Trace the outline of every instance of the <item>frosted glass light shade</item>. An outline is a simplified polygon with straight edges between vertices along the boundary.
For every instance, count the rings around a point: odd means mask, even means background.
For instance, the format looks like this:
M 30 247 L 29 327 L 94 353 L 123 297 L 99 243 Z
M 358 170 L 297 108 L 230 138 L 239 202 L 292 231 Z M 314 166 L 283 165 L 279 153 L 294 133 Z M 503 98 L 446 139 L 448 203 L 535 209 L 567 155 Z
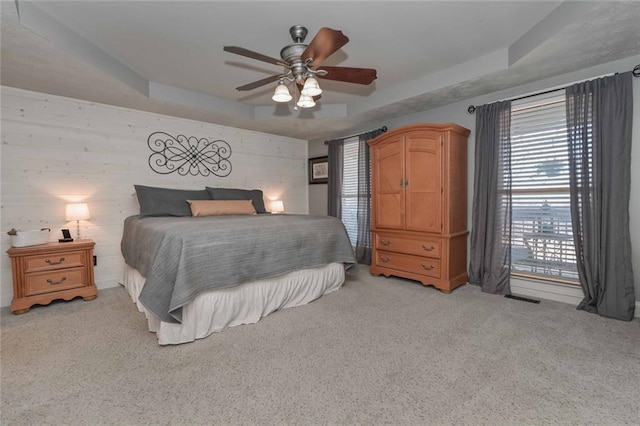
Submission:
M 273 97 L 272 95 L 272 100 L 276 102 L 288 102 L 293 99 L 288 89 L 285 85 L 281 83 L 276 87 Z
M 271 202 L 270 209 L 271 213 L 280 213 L 284 212 L 284 205 L 282 200 L 275 200 Z
M 310 96 L 311 97 L 321 95 L 322 91 L 317 80 L 313 77 L 307 78 L 301 91 L 302 95 Z
M 80 220 L 87 220 L 91 218 L 87 203 L 74 203 L 72 204 L 67 204 L 65 211 L 65 217 L 67 221 Z
M 310 108 L 316 105 L 316 104 L 312 97 L 305 95 L 301 95 L 297 103 L 297 106 L 301 108 Z

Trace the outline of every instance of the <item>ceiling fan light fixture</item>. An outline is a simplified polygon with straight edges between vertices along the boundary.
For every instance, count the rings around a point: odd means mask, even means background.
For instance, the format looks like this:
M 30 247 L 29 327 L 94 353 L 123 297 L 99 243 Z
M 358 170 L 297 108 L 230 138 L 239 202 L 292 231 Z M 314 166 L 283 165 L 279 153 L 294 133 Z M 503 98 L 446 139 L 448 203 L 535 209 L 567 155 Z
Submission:
M 323 92 L 316 77 L 336 81 L 367 85 L 372 83 L 377 77 L 376 69 L 329 66 L 323 66 L 319 69 L 323 62 L 347 43 L 349 39 L 339 30 L 323 27 L 318 31 L 309 44 L 303 43 L 308 33 L 306 28 L 301 25 L 292 26 L 289 32 L 293 42 L 283 47 L 280 52 L 281 60 L 238 46 L 224 46 L 224 51 L 279 66 L 285 68 L 280 73 L 237 87 L 237 91 L 246 91 L 255 89 L 279 80 L 279 82 L 272 96 L 273 101 L 280 103 L 294 102 L 293 110 L 316 107 L 316 101 Z M 293 93 L 289 91 L 293 87 Z
M 301 95 L 296 105 L 301 108 L 311 108 L 315 106 L 316 104 L 312 97 L 307 95 L 301 94 Z
M 272 100 L 276 102 L 282 103 L 291 101 L 292 97 L 286 85 L 281 81 L 277 87 L 276 87 L 273 97 L 272 95 Z
M 300 94 L 312 97 L 320 95 L 322 91 L 317 80 L 313 77 L 308 77 L 305 82 Z

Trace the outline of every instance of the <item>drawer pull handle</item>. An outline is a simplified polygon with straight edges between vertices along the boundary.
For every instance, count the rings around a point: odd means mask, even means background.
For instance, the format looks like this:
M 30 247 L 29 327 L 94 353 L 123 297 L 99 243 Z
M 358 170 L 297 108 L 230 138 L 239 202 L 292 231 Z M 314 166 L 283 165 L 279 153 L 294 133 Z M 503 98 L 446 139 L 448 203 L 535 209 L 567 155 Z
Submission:
M 426 251 L 432 251 L 436 248 L 433 246 L 428 247 L 423 244 L 421 244 L 422 248 Z
M 425 270 L 430 270 L 434 269 L 434 266 L 433 265 L 429 265 L 429 267 L 425 266 L 425 264 L 423 263 L 421 263 L 422 268 Z
M 65 276 L 64 276 L 58 281 L 53 281 L 52 279 L 48 279 L 46 280 L 49 284 L 54 285 L 60 284 L 66 281 L 67 277 Z
M 385 257 L 381 256 L 381 258 L 382 262 L 386 263 L 390 261 L 391 259 L 389 257 Z
M 45 262 L 50 265 L 57 265 L 63 263 L 65 259 L 65 257 L 59 257 L 61 258 L 57 261 L 51 261 L 50 259 L 46 259 Z
M 387 246 L 391 244 L 391 242 L 392 241 L 388 240 L 381 239 L 380 241 L 382 245 Z

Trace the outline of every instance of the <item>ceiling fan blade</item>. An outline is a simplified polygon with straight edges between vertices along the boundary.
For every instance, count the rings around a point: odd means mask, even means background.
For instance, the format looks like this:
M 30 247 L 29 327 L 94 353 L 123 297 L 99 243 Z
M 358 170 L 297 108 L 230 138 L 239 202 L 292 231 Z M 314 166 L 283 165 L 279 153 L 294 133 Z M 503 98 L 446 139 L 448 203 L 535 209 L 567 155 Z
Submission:
M 347 82 L 365 85 L 371 84 L 377 77 L 377 72 L 375 69 L 342 67 L 323 66 L 317 71 L 316 76 L 322 79 Z M 320 71 L 326 71 L 326 74 L 322 72 Z
M 225 51 L 243 56 L 262 61 L 276 65 L 283 66 L 289 68 L 290 66 L 289 64 L 281 60 L 264 55 L 241 47 L 235 46 L 224 46 L 223 49 Z
M 322 27 L 301 55 L 301 59 L 304 63 L 311 58 L 311 62 L 307 65 L 313 68 L 313 67 L 317 67 L 336 51 L 349 42 L 349 40 L 341 31 L 335 30 L 326 27 Z
M 278 80 L 285 76 L 281 74 L 276 74 L 257 81 L 252 82 L 236 88 L 236 90 L 241 91 L 247 91 L 252 90 L 259 87 Z

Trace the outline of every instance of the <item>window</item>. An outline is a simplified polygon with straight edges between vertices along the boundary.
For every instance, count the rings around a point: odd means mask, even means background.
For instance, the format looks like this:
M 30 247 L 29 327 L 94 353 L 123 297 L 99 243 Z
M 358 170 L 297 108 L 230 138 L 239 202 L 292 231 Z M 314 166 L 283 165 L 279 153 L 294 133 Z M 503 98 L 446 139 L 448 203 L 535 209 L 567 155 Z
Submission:
M 512 274 L 535 275 L 575 282 L 577 278 L 576 258 L 572 232 L 566 128 L 565 95 L 563 90 L 512 102 L 511 131 L 512 216 Z
M 351 242 L 354 247 L 357 240 L 357 230 L 358 176 L 358 154 L 359 138 L 351 138 L 346 140 L 343 145 L 343 166 L 341 200 L 342 214 L 341 219 L 344 224 Z

